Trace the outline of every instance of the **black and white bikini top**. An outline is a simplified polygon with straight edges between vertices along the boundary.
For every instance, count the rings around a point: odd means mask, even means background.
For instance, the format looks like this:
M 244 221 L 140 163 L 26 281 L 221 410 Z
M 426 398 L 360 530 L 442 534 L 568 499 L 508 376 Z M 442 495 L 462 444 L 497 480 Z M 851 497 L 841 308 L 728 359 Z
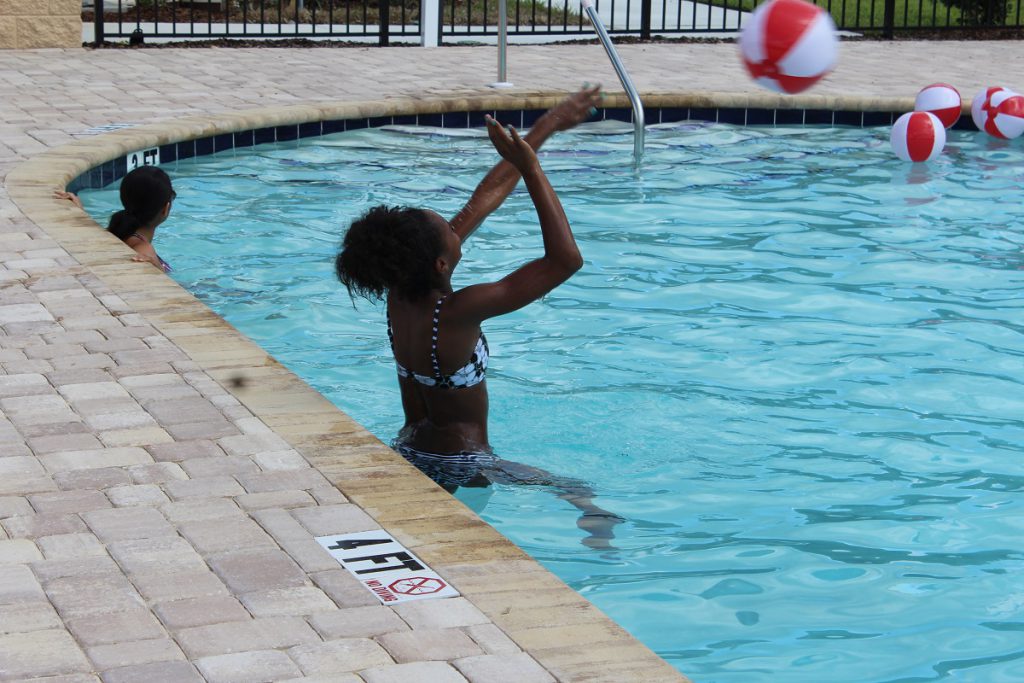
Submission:
M 401 377 L 408 377 L 421 384 L 447 389 L 472 387 L 484 381 L 489 357 L 489 350 L 485 336 L 481 332 L 470 360 L 466 365 L 447 376 L 441 373 L 437 353 L 437 346 L 440 310 L 447 296 L 443 296 L 437 301 L 433 316 L 431 351 L 431 360 L 434 372 L 434 377 L 418 374 L 407 369 L 396 360 L 397 373 Z M 387 320 L 389 342 L 394 355 L 394 341 L 390 317 L 388 313 Z

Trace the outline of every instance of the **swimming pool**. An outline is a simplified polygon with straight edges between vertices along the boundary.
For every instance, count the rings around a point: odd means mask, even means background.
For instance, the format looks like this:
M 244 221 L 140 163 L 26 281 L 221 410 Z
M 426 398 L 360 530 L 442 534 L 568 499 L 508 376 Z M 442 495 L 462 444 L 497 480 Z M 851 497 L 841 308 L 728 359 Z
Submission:
M 1024 282 L 1023 148 L 970 133 L 952 133 L 945 157 L 927 167 L 904 166 L 889 153 L 886 129 L 747 128 L 692 123 L 652 127 L 642 174 L 629 169 L 631 138 L 607 123 L 554 141 L 542 158 L 576 231 L 588 265 L 541 303 L 485 325 L 492 348 L 492 442 L 501 455 L 593 482 L 604 506 L 624 516 L 614 551 L 596 552 L 581 545 L 573 509 L 543 490 L 497 488 L 487 500 L 468 500 L 482 516 L 696 681 L 785 681 L 1010 680 L 1023 676 L 1024 589 L 1019 587 L 1022 471 L 1024 349 L 1018 292 Z M 346 222 L 374 202 L 424 204 L 451 215 L 495 158 L 478 132 L 400 128 L 351 133 L 170 164 L 179 199 L 157 242 L 178 280 L 386 442 L 402 421 L 380 307 L 352 305 L 331 274 L 331 260 Z M 468 242 L 457 285 L 495 276 L 539 252 L 540 239 L 527 197 L 520 192 Z M 114 190 L 87 193 L 87 207 L 102 223 L 117 201 Z

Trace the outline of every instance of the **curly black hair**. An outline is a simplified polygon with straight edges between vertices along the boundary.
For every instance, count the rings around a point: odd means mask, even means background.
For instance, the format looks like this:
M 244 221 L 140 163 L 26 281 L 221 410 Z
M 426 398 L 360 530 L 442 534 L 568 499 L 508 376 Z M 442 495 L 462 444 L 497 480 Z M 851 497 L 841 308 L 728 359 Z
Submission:
M 341 249 L 335 260 L 336 275 L 353 299 L 358 295 L 373 301 L 381 300 L 389 290 L 406 299 L 414 300 L 422 297 L 440 284 L 434 264 L 442 252 L 443 245 L 437 226 L 433 224 L 427 211 L 423 209 L 380 205 L 372 208 L 352 223 L 345 235 Z

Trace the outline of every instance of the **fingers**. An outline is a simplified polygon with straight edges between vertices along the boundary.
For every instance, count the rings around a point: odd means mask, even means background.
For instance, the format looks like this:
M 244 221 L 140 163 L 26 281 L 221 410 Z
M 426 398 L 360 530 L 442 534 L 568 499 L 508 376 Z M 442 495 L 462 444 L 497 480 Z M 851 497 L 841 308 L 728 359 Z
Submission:
M 504 130 L 504 127 L 496 119 L 489 115 L 485 115 L 485 121 L 487 124 L 489 134 L 496 133 L 500 135 Z
M 76 206 L 80 208 L 83 208 L 81 201 L 77 195 L 70 192 L 57 190 L 53 192 L 53 197 L 59 199 L 67 200 L 71 202 Z
M 517 130 L 512 126 L 503 126 L 495 119 L 489 115 L 485 115 L 485 120 L 488 125 L 488 134 L 492 141 L 497 145 L 501 145 L 505 148 L 516 145 L 522 144 L 522 140 Z
M 597 113 L 597 109 L 601 105 L 604 98 L 604 94 L 601 89 L 601 84 L 592 84 L 585 82 L 579 91 L 570 97 L 572 125 L 582 122 L 594 117 Z
M 585 82 L 580 91 L 578 91 L 577 95 L 586 101 L 590 101 L 592 103 L 603 97 L 603 93 L 601 91 L 601 83 L 591 85 L 591 84 Z
M 505 144 L 508 138 L 499 122 L 489 115 L 485 115 L 485 119 L 487 126 L 488 135 L 493 145 L 500 150 Z

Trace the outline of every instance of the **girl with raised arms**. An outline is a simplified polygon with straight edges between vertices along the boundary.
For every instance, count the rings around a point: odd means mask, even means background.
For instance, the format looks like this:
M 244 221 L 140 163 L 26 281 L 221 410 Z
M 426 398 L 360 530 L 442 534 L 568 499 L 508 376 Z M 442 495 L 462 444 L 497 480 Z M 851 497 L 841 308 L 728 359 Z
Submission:
M 582 267 L 583 260 L 560 202 L 534 153 L 552 133 L 573 127 L 595 113 L 600 93 L 597 85 L 579 91 L 542 116 L 525 137 L 487 116 L 488 138 L 503 160 L 485 176 L 464 208 L 450 221 L 424 208 L 376 206 L 350 225 L 336 260 L 336 274 L 352 296 L 360 295 L 372 300 L 386 299 L 387 330 L 395 359 L 405 421 L 392 447 L 451 493 L 459 487 L 485 487 L 493 483 L 549 486 L 583 513 L 576 524 L 591 535 L 583 542 L 590 547 L 607 547 L 613 525 L 623 520 L 593 504 L 593 493 L 586 484 L 495 456 L 488 441 L 488 396 L 485 378 L 490 352 L 480 324 L 487 319 L 515 311 L 544 296 Z M 538 215 L 545 254 L 493 282 L 480 283 L 454 290 L 450 279 L 462 256 L 461 245 L 509 195 L 521 176 Z

